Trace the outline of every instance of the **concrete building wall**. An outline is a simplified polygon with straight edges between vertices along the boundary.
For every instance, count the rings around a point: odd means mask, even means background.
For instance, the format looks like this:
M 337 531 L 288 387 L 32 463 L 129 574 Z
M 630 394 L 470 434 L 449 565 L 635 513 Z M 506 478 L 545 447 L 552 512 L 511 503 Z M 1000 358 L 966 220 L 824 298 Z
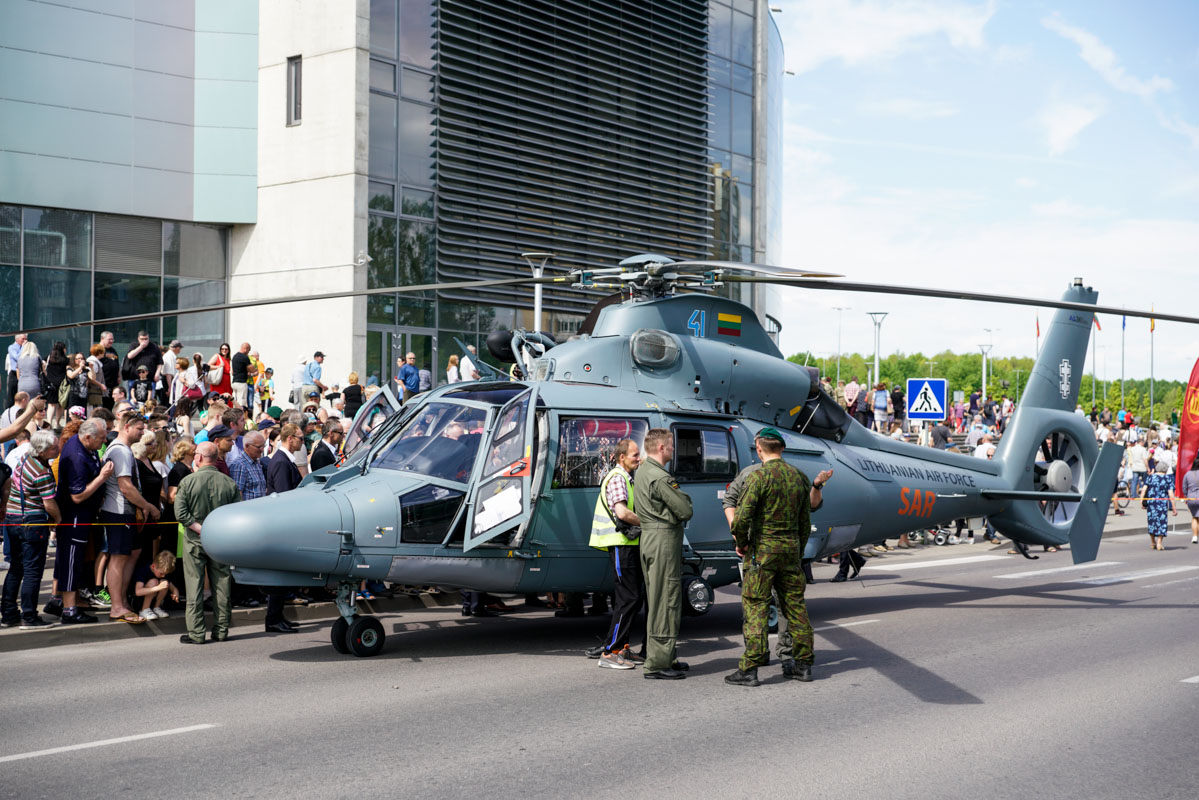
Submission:
M 0 152 L 0 200 L 17 204 L 209 222 L 253 221 L 255 205 L 254 150 L 257 31 L 257 0 L 179 0 L 167 3 L 138 0 L 40 2 L 36 0 L 5 0 L 0 18 Z
M 258 210 L 256 224 L 235 226 L 231 238 L 230 302 L 364 289 L 366 241 L 366 203 L 369 12 L 369 0 L 261 0 L 258 63 Z M 275 368 L 276 391 L 284 398 L 290 388 L 290 373 L 297 362 L 319 350 L 326 353 L 324 383 L 344 385 L 347 373 L 363 364 L 365 349 L 365 297 L 326 300 L 230 311 L 227 328 L 233 340 L 250 342 L 267 365 Z M 287 124 L 288 58 L 301 56 L 302 114 L 299 124 Z

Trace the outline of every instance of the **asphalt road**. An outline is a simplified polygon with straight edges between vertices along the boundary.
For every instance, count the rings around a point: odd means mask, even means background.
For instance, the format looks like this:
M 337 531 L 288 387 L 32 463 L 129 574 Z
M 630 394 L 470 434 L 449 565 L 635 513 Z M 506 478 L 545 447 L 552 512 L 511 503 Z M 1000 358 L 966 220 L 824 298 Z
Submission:
M 579 654 L 599 636 L 608 618 L 556 619 L 543 610 L 524 610 L 500 619 L 462 619 L 453 607 L 416 610 L 384 618 L 389 639 L 383 655 L 367 660 L 338 655 L 328 644 L 328 623 L 308 623 L 300 635 L 274 636 L 240 627 L 228 643 L 189 648 L 166 636 L 6 652 L 0 660 L 0 795 L 7 797 L 295 797 L 655 797 L 1195 798 L 1198 784 L 1199 643 L 1195 596 L 1199 586 L 1199 547 L 1177 534 L 1164 552 L 1150 552 L 1145 536 L 1107 538 L 1097 564 L 1073 569 L 1067 551 L 1028 561 L 983 544 L 901 551 L 870 561 L 860 583 L 828 584 L 833 568 L 820 564 L 808 599 L 819 651 L 813 684 L 782 681 L 775 665 L 764 669 L 758 689 L 724 685 L 740 652 L 740 609 L 734 594 L 723 592 L 707 617 L 685 620 L 679 654 L 693 666 L 687 681 L 644 681 L 639 673 L 602 670 Z M 91 746 L 98 742 L 157 733 L 164 735 Z

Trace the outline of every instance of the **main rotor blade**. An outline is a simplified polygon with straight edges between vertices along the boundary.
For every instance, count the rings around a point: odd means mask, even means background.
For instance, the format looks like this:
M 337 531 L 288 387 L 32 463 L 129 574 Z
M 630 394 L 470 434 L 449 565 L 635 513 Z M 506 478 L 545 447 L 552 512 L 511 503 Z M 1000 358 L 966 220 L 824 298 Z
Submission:
M 177 316 L 245 308 L 255 308 L 268 305 L 398 293 L 411 293 L 449 289 L 464 289 L 504 286 L 562 283 L 568 285 L 577 279 L 572 275 L 554 277 L 477 280 L 368 289 L 310 295 L 267 298 L 165 311 L 151 311 L 138 314 L 23 329 L 16 331 L 0 332 L 0 337 L 9 337 L 21 333 L 30 334 L 72 328 L 113 325 L 159 316 Z
M 679 268 L 694 269 L 698 271 L 705 271 L 718 269 L 724 271 L 740 271 L 781 278 L 839 278 L 844 276 L 840 274 L 819 271 L 754 263 L 747 263 L 728 261 L 716 261 L 699 260 L 691 261 L 672 262 L 666 266 L 675 271 Z
M 1171 321 L 1199 325 L 1199 317 L 1188 316 L 1163 312 L 1134 310 L 1066 301 L 980 293 L 976 292 L 869 283 L 831 281 L 784 277 L 766 278 L 735 276 L 726 275 L 719 279 L 726 283 L 765 283 L 811 289 L 888 294 L 951 299 L 969 300 L 1005 304 L 1048 307 L 1091 313 L 1099 313 L 1147 318 L 1159 321 Z

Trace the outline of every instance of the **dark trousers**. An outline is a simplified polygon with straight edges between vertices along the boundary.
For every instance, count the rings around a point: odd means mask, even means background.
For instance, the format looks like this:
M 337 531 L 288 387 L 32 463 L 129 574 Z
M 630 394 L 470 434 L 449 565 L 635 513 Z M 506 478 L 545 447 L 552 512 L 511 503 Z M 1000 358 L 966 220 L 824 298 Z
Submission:
M 270 626 L 285 621 L 284 613 L 283 615 L 286 596 L 286 591 L 278 589 L 270 589 L 267 594 L 265 625 Z
M 31 621 L 38 617 L 38 595 L 46 560 L 49 530 L 46 525 L 22 526 L 4 528 L 4 537 L 10 553 L 10 567 L 3 584 L 2 597 L 0 601 L 0 618 L 5 622 Z M 23 518 L 8 516 L 5 521 L 9 525 L 21 522 Z M 18 610 L 18 595 L 20 600 L 20 610 Z
M 641 566 L 639 545 L 623 546 L 614 546 L 609 549 L 609 560 L 615 576 L 614 595 L 611 624 L 603 645 L 606 651 L 618 651 L 628 644 L 634 625 L 640 622 L 639 626 L 644 651 L 644 622 L 640 612 L 647 599 Z
M 841 553 L 838 577 L 849 577 L 851 566 L 853 571 L 853 577 L 856 577 L 861 568 L 864 564 L 866 559 L 855 550 L 849 549 Z
M 18 382 L 18 373 L 15 371 L 8 371 L 7 376 L 6 397 L 5 408 L 10 407 L 14 405 Z

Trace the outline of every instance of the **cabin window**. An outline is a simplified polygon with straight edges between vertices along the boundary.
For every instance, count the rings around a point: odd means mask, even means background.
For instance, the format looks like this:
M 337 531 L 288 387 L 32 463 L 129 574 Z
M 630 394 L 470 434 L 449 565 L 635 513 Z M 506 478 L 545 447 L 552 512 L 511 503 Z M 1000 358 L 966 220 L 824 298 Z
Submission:
M 558 455 L 553 480 L 553 488 L 596 488 L 615 464 L 615 448 L 620 439 L 631 438 L 642 447 L 649 423 L 642 419 L 625 419 L 582 417 L 564 418 L 560 424 Z
M 671 470 L 679 481 L 693 482 L 706 481 L 727 481 L 737 474 L 737 460 L 732 438 L 726 429 L 676 426 L 674 430 L 675 438 L 675 451 Z

